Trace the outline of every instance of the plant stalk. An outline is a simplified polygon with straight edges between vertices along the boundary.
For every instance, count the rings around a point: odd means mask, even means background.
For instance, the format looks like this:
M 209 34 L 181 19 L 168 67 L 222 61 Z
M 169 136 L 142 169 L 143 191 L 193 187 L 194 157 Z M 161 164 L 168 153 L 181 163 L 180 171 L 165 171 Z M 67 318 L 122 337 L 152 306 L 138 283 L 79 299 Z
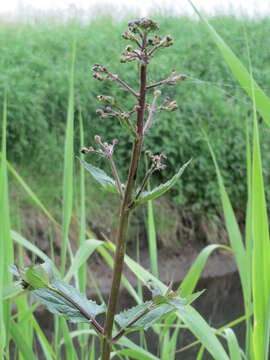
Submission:
M 137 112 L 137 131 L 138 137 L 134 139 L 130 164 L 128 178 L 123 201 L 120 209 L 119 222 L 116 243 L 116 249 L 114 257 L 114 263 L 113 276 L 111 290 L 109 299 L 102 343 L 102 353 L 101 360 L 109 360 L 110 358 L 112 339 L 112 333 L 114 320 L 118 298 L 124 262 L 124 258 L 126 250 L 126 241 L 128 230 L 129 219 L 131 211 L 129 206 L 132 199 L 132 194 L 134 187 L 142 148 L 145 104 L 146 92 L 146 62 L 140 66 L 140 90 L 138 102 L 139 102 L 139 108 Z M 144 36 L 143 43 L 143 48 L 146 49 L 146 36 Z

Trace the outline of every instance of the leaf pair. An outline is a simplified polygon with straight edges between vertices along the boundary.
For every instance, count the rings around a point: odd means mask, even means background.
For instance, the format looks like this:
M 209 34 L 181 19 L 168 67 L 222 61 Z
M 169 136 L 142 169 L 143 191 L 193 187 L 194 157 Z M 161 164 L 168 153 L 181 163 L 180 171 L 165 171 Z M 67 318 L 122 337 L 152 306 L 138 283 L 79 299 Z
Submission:
M 152 190 L 143 192 L 139 198 L 134 201 L 133 206 L 135 207 L 139 205 L 143 204 L 150 200 L 156 199 L 164 194 L 174 186 L 177 181 L 183 173 L 186 167 L 190 164 L 191 160 L 187 161 L 173 177 L 165 183 L 160 185 Z M 102 170 L 90 164 L 83 160 L 79 160 L 84 167 L 91 175 L 106 191 L 115 193 L 119 192 L 116 184 L 114 180 L 110 177 Z
M 131 331 L 136 330 L 140 328 L 146 330 L 151 327 L 165 316 L 172 312 L 176 310 L 183 310 L 184 306 L 189 304 L 197 298 L 203 291 L 193 294 L 188 298 L 181 298 L 181 297 L 178 291 L 173 291 L 171 284 L 163 294 L 162 291 L 159 287 L 151 282 L 149 285 L 152 292 L 152 301 L 148 301 L 133 307 L 120 313 L 116 315 L 115 320 L 122 329 L 126 329 L 126 331 Z M 133 321 L 137 319 L 137 321 Z

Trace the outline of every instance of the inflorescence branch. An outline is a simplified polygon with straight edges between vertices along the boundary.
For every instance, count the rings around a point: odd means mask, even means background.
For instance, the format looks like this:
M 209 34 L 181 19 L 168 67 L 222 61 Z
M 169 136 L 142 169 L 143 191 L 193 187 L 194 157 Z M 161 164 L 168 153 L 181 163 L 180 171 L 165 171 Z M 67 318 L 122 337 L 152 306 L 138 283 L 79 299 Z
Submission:
M 155 87 L 166 85 L 175 85 L 178 81 L 182 81 L 186 79 L 186 77 L 184 74 L 180 74 L 176 75 L 175 74 L 174 70 L 171 75 L 166 79 L 156 82 L 146 86 L 147 91 L 148 90 L 151 89 Z
M 117 82 L 118 83 L 125 89 L 138 99 L 139 95 L 139 94 L 126 83 L 122 80 L 121 80 L 117 74 L 113 74 L 105 67 L 98 65 L 100 64 L 95 64 L 93 68 L 92 69 L 94 78 L 100 81 L 103 81 L 105 77 L 106 78 L 110 79 Z

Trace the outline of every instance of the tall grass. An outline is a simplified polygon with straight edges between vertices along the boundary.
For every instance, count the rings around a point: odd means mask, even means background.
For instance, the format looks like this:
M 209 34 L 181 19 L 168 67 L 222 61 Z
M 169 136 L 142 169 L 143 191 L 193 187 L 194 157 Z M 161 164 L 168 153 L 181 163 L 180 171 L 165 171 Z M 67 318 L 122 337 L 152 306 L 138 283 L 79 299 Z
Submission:
M 10 319 L 11 313 L 9 301 L 3 301 L 2 298 L 3 288 L 11 282 L 11 274 L 7 273 L 7 268 L 9 264 L 13 263 L 13 246 L 10 231 L 9 206 L 8 193 L 7 165 L 6 158 L 6 138 L 7 116 L 7 96 L 5 92 L 2 115 L 2 144 L 1 151 L 2 155 L 1 159 L 0 176 L 0 330 L 1 334 L 0 339 L 0 357 L 3 357 L 5 351 L 7 358 L 9 355 L 10 327 Z
M 72 214 L 73 194 L 73 164 L 74 152 L 73 148 L 74 110 L 74 75 L 75 65 L 76 45 L 76 41 L 74 37 L 74 39 L 70 76 L 69 95 L 68 108 L 66 130 L 64 157 L 63 185 L 63 206 L 62 229 L 61 258 L 61 272 L 63 277 L 65 270 L 67 249 L 69 229 Z
M 246 138 L 247 144 L 247 191 L 246 244 L 246 250 L 244 247 L 234 213 L 225 189 L 221 175 L 211 146 L 210 149 L 216 167 L 224 213 L 226 218 L 226 224 L 234 254 L 238 267 L 241 279 L 245 305 L 245 309 L 246 315 L 251 308 L 253 302 L 254 313 L 253 322 L 253 331 L 250 330 L 250 323 L 247 321 L 247 334 L 250 336 L 246 338 L 246 356 L 251 359 L 268 359 L 269 337 L 269 307 L 270 289 L 269 277 L 270 255 L 269 232 L 268 218 L 263 179 L 262 165 L 258 124 L 256 109 L 260 111 L 267 125 L 269 126 L 270 100 L 256 83 L 253 78 L 250 54 L 248 43 L 247 46 L 248 50 L 249 72 L 231 50 L 210 25 L 199 13 L 194 6 L 193 6 L 208 30 L 229 66 L 240 83 L 244 90 L 246 90 L 252 101 L 253 109 L 253 143 L 252 162 L 250 155 L 250 149 L 248 129 Z M 251 278 L 252 280 L 252 294 L 253 298 L 251 300 Z

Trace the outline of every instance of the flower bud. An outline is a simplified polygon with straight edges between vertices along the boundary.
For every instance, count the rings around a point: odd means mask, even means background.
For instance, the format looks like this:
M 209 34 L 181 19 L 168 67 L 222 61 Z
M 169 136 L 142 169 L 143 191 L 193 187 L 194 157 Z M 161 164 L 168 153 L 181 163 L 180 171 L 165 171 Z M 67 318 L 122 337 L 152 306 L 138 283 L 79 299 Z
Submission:
M 97 115 L 103 118 L 104 116 L 105 115 L 103 110 L 101 109 L 97 109 L 96 112 Z
M 178 107 L 178 106 L 175 100 L 171 102 L 168 104 L 167 110 L 170 112 L 175 111 Z
M 133 50 L 133 48 L 130 44 L 126 46 L 125 51 L 130 52 L 134 51 Z
M 94 72 L 93 75 L 94 78 L 100 81 L 103 81 L 104 80 L 103 76 L 98 73 L 99 72 Z
M 155 90 L 154 93 L 155 96 L 158 97 L 161 95 L 161 91 L 159 90 Z
M 86 147 L 82 147 L 84 148 L 81 148 L 80 152 L 83 154 L 87 154 L 89 151 L 90 150 Z
M 94 139 L 97 144 L 100 144 L 101 142 L 101 137 L 99 135 L 95 135 Z

